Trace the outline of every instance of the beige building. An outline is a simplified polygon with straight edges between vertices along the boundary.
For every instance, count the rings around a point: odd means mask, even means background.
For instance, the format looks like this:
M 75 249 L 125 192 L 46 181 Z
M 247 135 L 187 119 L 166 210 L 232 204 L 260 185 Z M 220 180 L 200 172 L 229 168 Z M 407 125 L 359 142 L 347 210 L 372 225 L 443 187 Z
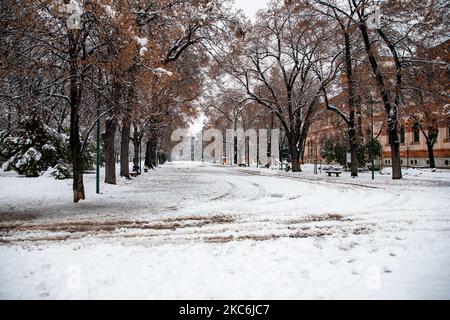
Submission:
M 428 151 L 426 143 L 426 139 L 422 132 L 411 121 L 403 120 L 400 126 L 400 146 L 402 166 L 405 167 L 428 167 L 429 165 Z M 441 168 L 450 168 L 450 125 L 440 127 L 437 141 L 434 146 L 434 154 L 436 167 Z M 385 134 L 380 136 L 379 140 L 382 144 L 383 148 L 383 165 L 390 165 L 391 161 L 390 157 L 391 155 L 388 136 Z
M 401 121 L 399 130 L 401 161 L 402 167 L 429 167 L 428 151 L 425 137 L 418 127 L 412 122 L 407 119 Z M 331 111 L 323 110 L 320 117 L 312 124 L 305 147 L 304 162 L 311 163 L 317 161 L 326 162 L 320 155 L 321 144 L 324 137 L 329 136 L 339 130 L 345 129 L 342 121 Z M 436 167 L 450 169 L 450 121 L 446 125 L 442 125 L 439 129 L 438 139 L 434 147 L 434 154 Z M 374 134 L 376 137 L 379 133 L 378 140 L 383 148 L 383 155 L 382 159 L 377 159 L 377 165 L 387 166 L 391 165 L 389 138 L 386 132 L 386 118 L 384 114 L 379 114 L 374 116 Z M 366 117 L 363 122 L 363 129 L 366 134 L 370 135 L 371 124 L 369 119 Z

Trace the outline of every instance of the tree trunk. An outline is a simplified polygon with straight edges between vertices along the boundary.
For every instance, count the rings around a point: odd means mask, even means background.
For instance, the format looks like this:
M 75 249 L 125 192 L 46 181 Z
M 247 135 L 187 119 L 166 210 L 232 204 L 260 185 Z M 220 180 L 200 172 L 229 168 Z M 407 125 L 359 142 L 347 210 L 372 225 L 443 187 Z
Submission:
M 115 163 L 115 147 L 114 149 L 115 136 L 117 128 L 117 120 L 114 116 L 108 118 L 105 122 L 104 144 L 105 146 L 105 183 L 112 184 L 116 184 Z
M 289 146 L 292 163 L 292 172 L 301 172 L 300 157 L 301 156 L 300 152 L 297 148 L 296 144 L 290 144 Z
M 250 138 L 246 137 L 245 144 L 245 162 L 247 167 L 250 167 L 250 150 L 249 139 Z
M 359 27 L 362 34 L 366 52 L 369 59 L 369 62 L 377 84 L 385 109 L 385 111 L 388 117 L 388 132 L 391 151 L 392 173 L 392 179 L 402 179 L 400 151 L 400 143 L 398 137 L 398 124 L 397 120 L 398 114 L 398 105 L 399 101 L 398 94 L 396 96 L 396 101 L 393 105 L 390 98 L 383 74 L 380 68 L 370 41 L 367 28 L 365 24 L 361 23 Z M 397 86 L 401 85 L 401 74 L 397 74 Z M 398 64 L 396 61 L 396 65 L 398 69 Z
M 350 35 L 348 32 L 344 32 L 345 51 L 346 69 L 349 96 L 348 100 L 350 108 L 350 115 L 348 125 L 348 132 L 350 149 L 351 159 L 351 177 L 358 177 L 358 165 L 357 152 L 358 146 L 362 137 L 362 133 L 360 131 L 362 130 L 361 123 L 361 107 L 357 95 L 355 85 L 355 78 L 353 73 L 352 56 L 352 48 L 351 44 Z M 355 109 L 356 111 L 357 121 L 355 121 Z
M 354 140 L 356 140 L 356 136 L 355 134 L 351 134 L 349 135 L 353 135 L 350 142 L 351 165 L 351 177 L 357 177 L 358 175 L 358 157 L 357 153 L 358 147 L 358 143 Z M 356 131 L 353 128 L 352 132 Z
M 79 108 L 81 101 L 81 81 L 78 70 L 77 57 L 77 51 L 76 47 L 78 41 L 76 37 L 73 33 L 69 33 L 69 52 L 70 58 L 69 62 L 71 79 L 70 80 L 70 134 L 69 143 L 72 157 L 73 175 L 73 201 L 76 203 L 85 199 L 85 194 L 83 180 L 83 172 L 82 163 L 81 144 L 79 130 Z
M 238 157 L 238 143 L 236 135 L 234 138 L 234 144 L 233 142 L 234 147 L 233 152 L 233 161 L 235 165 L 238 164 L 239 164 Z
M 401 165 L 400 144 L 398 137 L 398 125 L 396 119 L 389 117 L 388 123 L 389 129 L 389 142 L 391 151 L 392 173 L 392 179 L 402 179 Z
M 145 157 L 144 164 L 146 168 L 152 168 L 151 163 L 151 159 L 150 161 L 151 155 L 151 142 L 148 140 L 146 143 Z
M 140 162 L 140 156 L 139 151 L 140 153 L 140 147 L 142 138 L 140 133 L 139 133 L 137 125 L 134 124 L 133 135 L 133 140 L 132 138 L 133 144 L 134 153 L 133 162 L 133 171 L 136 172 L 140 173 L 140 165 L 139 160 Z
M 358 150 L 358 146 L 357 131 L 354 124 L 354 120 L 351 115 L 350 125 L 349 123 L 348 132 L 349 142 L 351 158 L 351 177 L 357 177 L 358 175 L 358 156 L 357 152 Z
M 431 141 L 427 141 L 427 147 L 428 151 L 429 161 L 430 168 L 436 168 L 435 162 L 434 151 L 434 145 Z
M 120 167 L 120 176 L 125 177 L 130 180 L 129 165 L 129 145 L 130 137 L 131 125 L 129 120 L 125 118 L 122 122 L 121 148 Z
M 146 144 L 145 162 L 145 166 L 146 166 L 150 169 L 152 169 L 157 166 L 156 153 L 156 141 L 153 139 L 149 139 Z
M 238 140 L 236 135 L 237 133 L 237 121 L 238 121 L 236 117 L 235 116 L 234 123 L 234 130 L 233 147 L 233 159 L 234 165 L 239 165 L 238 160 Z
M 83 180 L 82 156 L 81 153 L 81 145 L 79 131 L 79 123 L 78 104 L 76 103 L 71 105 L 70 137 L 70 147 L 72 155 L 73 177 L 73 200 L 76 204 L 80 200 L 85 200 L 85 194 Z

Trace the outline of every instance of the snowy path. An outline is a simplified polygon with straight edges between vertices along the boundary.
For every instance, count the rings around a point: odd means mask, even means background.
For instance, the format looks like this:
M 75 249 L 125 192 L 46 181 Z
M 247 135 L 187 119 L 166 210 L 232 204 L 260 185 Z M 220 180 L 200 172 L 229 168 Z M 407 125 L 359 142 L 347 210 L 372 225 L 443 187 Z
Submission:
M 294 298 L 450 298 L 450 180 L 446 174 L 428 174 L 425 178 L 416 173 L 401 182 L 391 182 L 388 177 L 379 177 L 372 183 L 366 176 L 353 180 L 348 178 L 336 179 L 304 173 L 297 175 L 267 170 L 227 168 L 191 163 L 170 164 L 131 181 L 120 180 L 118 186 L 103 186 L 102 195 L 94 195 L 94 176 L 86 175 L 87 202 L 72 205 L 70 181 L 56 181 L 48 177 L 27 179 L 4 173 L 0 174 L 0 298 Z

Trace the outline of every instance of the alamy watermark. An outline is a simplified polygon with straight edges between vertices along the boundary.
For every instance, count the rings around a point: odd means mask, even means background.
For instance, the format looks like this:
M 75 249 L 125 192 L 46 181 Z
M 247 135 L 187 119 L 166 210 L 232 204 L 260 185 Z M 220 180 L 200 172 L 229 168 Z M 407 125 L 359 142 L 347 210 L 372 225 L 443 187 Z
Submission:
M 208 161 L 217 163 L 238 164 L 245 163 L 262 165 L 263 166 L 269 165 L 279 159 L 279 153 L 280 129 L 258 129 L 249 129 L 244 131 L 243 129 L 227 129 L 225 138 L 220 130 L 212 128 L 204 131 L 194 136 L 186 129 L 175 129 L 171 136 L 171 142 L 180 142 L 174 146 L 171 153 L 172 160 L 195 161 Z M 268 154 L 268 148 L 270 144 L 270 157 Z

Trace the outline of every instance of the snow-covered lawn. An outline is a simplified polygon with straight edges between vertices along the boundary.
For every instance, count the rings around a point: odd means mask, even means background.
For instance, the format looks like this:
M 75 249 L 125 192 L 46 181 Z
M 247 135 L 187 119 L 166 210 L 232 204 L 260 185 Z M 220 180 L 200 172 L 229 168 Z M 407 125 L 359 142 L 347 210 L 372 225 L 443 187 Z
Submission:
M 50 177 L 22 178 L 12 173 L 0 172 L 0 298 L 39 299 L 80 298 L 223 299 L 378 298 L 450 298 L 450 171 L 407 170 L 403 181 L 391 181 L 388 175 L 378 175 L 372 183 L 369 172 L 356 179 L 349 178 L 347 172 L 340 178 L 312 174 L 312 166 L 305 166 L 305 172 L 296 174 L 264 169 L 224 167 L 198 163 L 169 164 L 129 181 L 120 179 L 117 186 L 102 186 L 102 194 L 95 195 L 95 175 L 85 175 L 85 183 L 88 200 L 78 204 L 71 203 L 71 181 L 57 181 Z

